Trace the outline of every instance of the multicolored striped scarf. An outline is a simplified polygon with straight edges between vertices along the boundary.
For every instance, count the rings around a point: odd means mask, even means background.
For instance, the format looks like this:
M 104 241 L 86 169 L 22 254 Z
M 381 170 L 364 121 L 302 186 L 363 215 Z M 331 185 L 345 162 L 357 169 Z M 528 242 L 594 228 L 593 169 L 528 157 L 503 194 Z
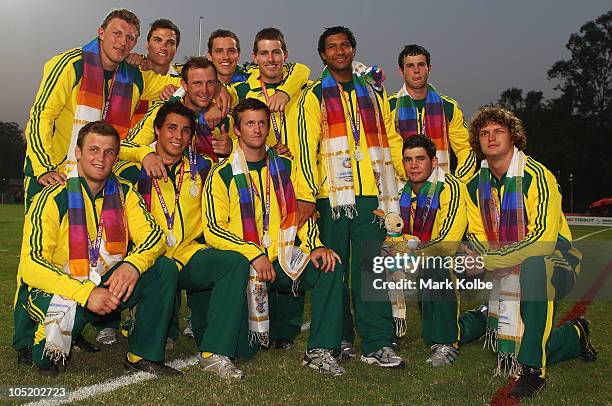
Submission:
M 67 180 L 69 229 L 69 266 L 71 277 L 88 277 L 90 273 L 90 257 L 84 200 L 82 192 L 81 181 L 79 177 L 72 177 Z M 104 238 L 106 251 L 111 255 L 125 255 L 128 241 L 127 224 L 124 213 L 122 192 L 120 184 L 112 173 L 107 180 L 104 189 L 104 196 L 101 219 L 103 219 Z
M 86 123 L 102 120 L 113 125 L 120 135 L 121 139 L 124 139 L 130 126 L 133 85 L 134 80 L 132 71 L 125 62 L 121 62 L 116 69 L 110 85 L 106 100 L 104 96 L 105 81 L 104 72 L 100 55 L 100 44 L 97 37 L 82 48 L 83 58 L 83 73 L 77 97 L 77 103 L 71 137 L 71 141 L 66 160 L 66 171 L 69 176 L 76 176 L 76 163 L 75 148 L 79 131 Z
M 417 194 L 417 205 L 416 212 L 414 216 L 414 224 L 412 224 L 412 232 L 410 232 L 410 228 L 412 220 L 412 183 L 408 181 L 405 185 L 400 198 L 400 214 L 404 222 L 403 234 L 411 234 L 417 236 L 423 244 L 430 241 L 434 223 L 437 212 L 440 206 L 440 194 L 443 188 L 445 180 L 445 171 L 439 167 L 435 167 L 427 180 L 422 186 Z
M 219 158 L 215 153 L 212 146 L 212 132 L 205 119 L 204 115 L 204 111 L 201 111 L 198 118 L 196 125 L 196 135 L 195 139 L 196 151 L 200 154 L 206 155 L 210 157 L 215 163 L 219 163 Z
M 104 189 L 104 198 L 100 222 L 106 237 L 101 239 L 99 247 L 94 241 L 90 246 L 86 220 L 85 207 L 80 177 L 68 177 L 67 185 L 69 232 L 69 260 L 65 265 L 63 271 L 75 279 L 84 280 L 88 279 L 94 283 L 99 284 L 102 276 L 110 269 L 124 258 L 127 250 L 128 232 L 124 210 L 122 190 L 120 184 L 112 173 L 107 180 Z M 45 315 L 45 334 L 46 340 L 43 352 L 54 361 L 64 363 L 70 352 L 72 341 L 72 332 L 77 311 L 77 303 L 73 300 L 56 294 L 52 297 Z M 91 267 L 91 255 L 95 256 L 96 264 Z M 96 250 L 97 254 L 89 250 Z
M 295 192 L 288 172 L 283 162 L 274 150 L 266 146 L 270 173 L 280 211 L 281 220 L 278 235 L 278 261 L 282 269 L 293 282 L 293 291 L 297 288 L 298 279 L 308 263 L 309 255 L 303 252 L 300 248 L 295 246 L 295 238 L 297 234 L 297 202 Z M 260 238 L 256 221 L 254 195 L 251 178 L 246 160 L 240 145 L 236 144 L 231 163 L 234 181 L 238 190 L 244 240 L 260 245 Z M 267 344 L 269 327 L 267 288 L 265 283 L 258 280 L 256 271 L 251 267 L 247 291 L 247 295 L 249 307 L 249 331 L 257 337 L 262 344 Z
M 425 118 L 422 124 L 420 133 L 429 136 L 436 146 L 436 155 L 438 158 L 438 165 L 448 172 L 449 168 L 449 150 L 448 125 L 443 100 L 433 85 L 428 84 L 427 96 L 425 100 Z M 411 136 L 418 134 L 418 123 L 416 107 L 412 98 L 406 90 L 405 83 L 397 95 L 397 105 L 395 118 L 396 128 L 398 132 L 404 140 Z
M 356 212 L 353 180 L 352 163 L 353 158 L 350 154 L 346 123 L 347 117 L 344 111 L 342 97 L 338 83 L 325 67 L 321 78 L 322 88 L 321 117 L 322 150 L 327 169 L 329 197 L 333 218 L 337 219 L 343 211 L 347 217 L 353 218 Z M 397 185 L 383 117 L 373 90 L 365 81 L 363 77 L 353 74 L 353 82 L 368 151 L 378 189 L 379 210 L 388 213 L 399 211 L 397 196 Z
M 486 160 L 482 160 L 479 177 L 478 196 L 480 212 L 490 249 L 497 249 L 524 239 L 527 232 L 527 225 L 523 191 L 523 181 L 526 155 L 515 147 L 512 159 L 504 181 L 504 190 L 500 208 L 497 193 L 493 193 L 491 182 L 491 173 Z M 489 344 L 498 354 L 498 367 L 495 374 L 502 375 L 514 375 L 518 372 L 519 365 L 517 359 L 524 327 L 520 314 L 520 265 L 513 267 L 512 272 L 500 279 L 493 278 L 493 288 L 490 294 L 486 337 L 485 344 Z

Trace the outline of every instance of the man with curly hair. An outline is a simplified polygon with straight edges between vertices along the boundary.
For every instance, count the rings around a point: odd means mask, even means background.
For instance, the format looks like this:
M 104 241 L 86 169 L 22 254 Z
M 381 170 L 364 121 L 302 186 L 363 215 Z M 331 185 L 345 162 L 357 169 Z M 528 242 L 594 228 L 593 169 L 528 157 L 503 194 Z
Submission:
M 482 160 L 480 171 L 471 178 L 467 185 L 468 239 L 472 246 L 482 257 L 484 268 L 492 273 L 494 284 L 490 296 L 486 340 L 498 353 L 498 373 L 520 374 L 509 396 L 521 398 L 536 395 L 544 386 L 547 365 L 578 356 L 587 361 L 595 361 L 596 353 L 589 341 L 589 322 L 582 316 L 553 329 L 553 321 L 556 303 L 572 289 L 580 267 L 581 253 L 573 246 L 571 233 L 561 209 L 561 196 L 555 177 L 546 167 L 524 153 L 527 143 L 522 122 L 510 112 L 500 107 L 482 107 L 475 115 L 470 124 L 470 143 L 477 157 Z

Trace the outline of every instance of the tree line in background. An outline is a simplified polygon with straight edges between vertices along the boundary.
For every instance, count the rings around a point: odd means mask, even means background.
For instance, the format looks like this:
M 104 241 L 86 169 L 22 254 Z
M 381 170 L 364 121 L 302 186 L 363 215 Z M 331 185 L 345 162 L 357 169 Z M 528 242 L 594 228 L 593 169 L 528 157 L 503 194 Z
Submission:
M 564 211 L 584 212 L 590 203 L 604 197 L 612 197 L 612 10 L 583 25 L 578 33 L 572 34 L 566 46 L 572 55 L 569 59 L 556 62 L 547 73 L 549 79 L 559 82 L 555 88 L 561 95 L 557 98 L 545 100 L 541 91 L 532 90 L 525 93 L 520 88 L 509 88 L 501 93 L 498 103 L 513 111 L 524 123 L 528 136 L 527 152 L 548 167 L 556 176 L 563 192 Z M 8 188 L 10 179 L 21 179 L 25 152 L 25 142 L 19 124 L 12 122 L 0 122 L 0 191 Z
M 547 72 L 549 80 L 556 80 L 560 97 L 548 100 L 544 99 L 542 92 L 533 90 L 526 92 L 518 88 L 510 88 L 501 93 L 498 103 L 511 110 L 523 121 L 527 134 L 527 153 L 548 167 L 555 175 L 562 189 L 564 211 L 584 212 L 591 202 L 603 198 L 612 198 L 612 10 L 583 25 L 578 33 L 572 34 L 566 46 L 571 54 L 569 59 L 556 62 Z

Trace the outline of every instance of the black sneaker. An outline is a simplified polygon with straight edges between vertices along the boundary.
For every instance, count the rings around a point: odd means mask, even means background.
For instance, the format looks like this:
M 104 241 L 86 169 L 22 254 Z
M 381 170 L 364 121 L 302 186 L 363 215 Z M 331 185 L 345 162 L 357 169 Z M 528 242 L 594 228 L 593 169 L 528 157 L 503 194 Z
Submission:
M 54 378 L 58 377 L 59 373 L 59 369 L 56 365 L 52 365 L 50 366 L 45 368 L 39 367 L 37 368 L 37 372 L 41 375 L 48 378 Z
M 162 362 L 156 362 L 143 359 L 136 362 L 131 362 L 126 358 L 124 361 L 124 368 L 127 370 L 135 370 L 140 371 L 159 376 L 179 376 L 183 375 L 183 372 L 166 365 Z
M 277 349 L 281 349 L 288 350 L 292 349 L 293 345 L 291 341 L 287 339 L 281 338 L 282 339 L 278 339 L 274 340 L 274 348 Z
M 93 353 L 101 351 L 99 347 L 87 341 L 80 333 L 76 338 L 72 344 L 72 348 L 77 351 L 81 351 L 81 350 L 85 352 Z
M 33 345 L 29 345 L 23 348 L 22 348 L 17 351 L 17 364 L 20 365 L 24 365 L 31 366 L 33 362 L 32 359 L 32 351 Z
M 593 362 L 597 360 L 597 351 L 593 347 L 590 342 L 590 331 L 589 327 L 590 323 L 585 317 L 580 316 L 571 321 L 580 331 L 581 357 L 584 361 L 589 362 Z
M 541 369 L 532 367 L 522 364 L 521 365 L 521 372 L 517 381 L 515 388 L 509 392 L 508 397 L 522 398 L 534 396 L 544 388 L 546 383 L 545 379 L 541 377 Z

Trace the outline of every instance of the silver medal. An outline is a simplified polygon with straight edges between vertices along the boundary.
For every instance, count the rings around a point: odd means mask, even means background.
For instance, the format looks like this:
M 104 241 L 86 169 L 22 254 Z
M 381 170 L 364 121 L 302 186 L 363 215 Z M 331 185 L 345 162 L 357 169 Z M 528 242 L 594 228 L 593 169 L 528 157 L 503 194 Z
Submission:
M 172 230 L 169 230 L 166 240 L 167 246 L 171 247 L 175 246 L 177 242 L 176 238 L 173 233 Z
M 354 157 L 356 161 L 361 161 L 363 159 L 363 155 L 360 149 L 356 149 L 354 152 Z
M 101 280 L 101 276 L 97 271 L 92 268 L 90 270 L 89 276 L 89 280 L 91 281 L 97 286 L 100 284 Z
M 267 232 L 263 235 L 262 242 L 262 246 L 266 249 L 268 249 L 271 245 L 272 243 L 271 238 Z
M 196 198 L 198 195 L 198 190 L 197 185 L 195 181 L 191 181 L 190 192 L 191 197 Z

